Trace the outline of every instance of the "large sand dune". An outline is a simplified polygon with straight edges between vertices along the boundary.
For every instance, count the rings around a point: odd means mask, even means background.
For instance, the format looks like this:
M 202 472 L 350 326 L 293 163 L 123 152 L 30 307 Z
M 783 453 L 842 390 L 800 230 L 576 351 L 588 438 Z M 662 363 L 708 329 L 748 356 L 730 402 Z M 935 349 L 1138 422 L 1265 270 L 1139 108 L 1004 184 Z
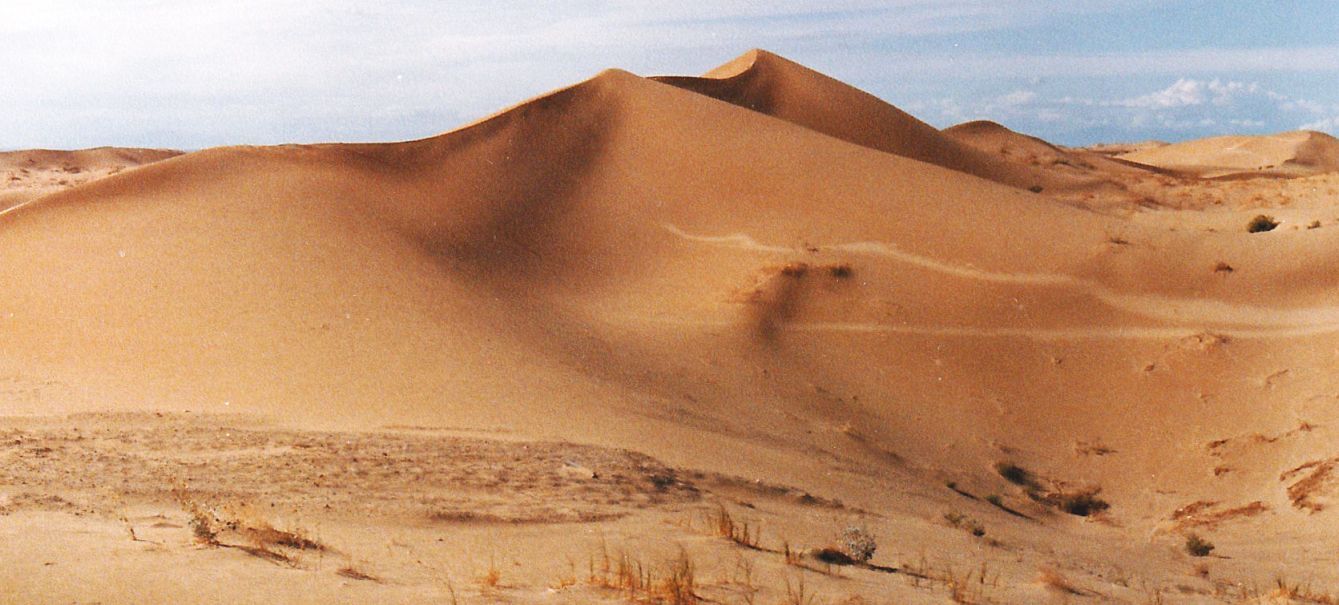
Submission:
M 1330 207 L 1319 202 L 1275 211 L 1276 230 L 1248 233 L 1260 204 L 1192 211 L 1137 212 L 1129 191 L 1171 176 L 983 125 L 940 132 L 880 100 L 774 55 L 755 51 L 701 78 L 646 78 L 612 70 L 451 133 L 401 144 L 216 148 L 158 162 L 38 199 L 1 214 L 0 399 L 8 413 L 48 415 L 84 411 L 183 411 L 264 415 L 296 429 L 368 430 L 393 424 L 569 441 L 649 454 L 667 465 L 778 482 L 839 499 L 869 522 L 921 540 L 887 544 L 876 561 L 897 567 L 929 548 L 950 559 L 963 532 L 940 533 L 943 512 L 967 511 L 1015 541 L 996 553 L 1016 582 L 1031 585 L 1037 566 L 1059 565 L 1113 600 L 1136 600 L 1140 590 L 1113 580 L 1116 567 L 1158 586 L 1189 582 L 1209 596 L 1213 583 L 1180 579 L 1179 539 L 1177 510 L 1201 501 L 1197 515 L 1255 507 L 1220 519 L 1224 574 L 1256 579 L 1293 544 L 1253 542 L 1252 531 L 1296 531 L 1309 549 L 1335 546 L 1306 528 L 1326 520 L 1335 413 L 1339 238 Z M 1054 508 L 1098 488 L 1110 507 L 1094 525 Z M 1026 189 L 1078 187 L 1125 214 L 1101 213 Z M 1049 593 L 1003 588 L 1000 599 L 1022 603 Z M 1005 461 L 1027 468 L 1026 480 L 996 472 Z M 897 580 L 908 601 L 937 597 Z M 807 526 L 783 516 L 773 522 L 801 535 Z M 873 582 L 853 595 L 895 590 Z

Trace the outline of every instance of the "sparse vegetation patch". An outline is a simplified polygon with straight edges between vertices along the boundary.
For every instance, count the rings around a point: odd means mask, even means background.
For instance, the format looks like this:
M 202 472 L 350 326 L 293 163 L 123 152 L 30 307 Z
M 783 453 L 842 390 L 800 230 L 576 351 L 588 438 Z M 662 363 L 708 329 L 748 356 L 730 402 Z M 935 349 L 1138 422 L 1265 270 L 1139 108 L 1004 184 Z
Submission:
M 1191 556 L 1198 557 L 1206 557 L 1215 549 L 1214 545 L 1197 534 L 1191 533 L 1186 536 L 1185 549 Z
M 1267 232 L 1275 229 L 1280 223 L 1271 216 L 1262 214 L 1256 216 L 1249 221 L 1247 227 L 1249 233 Z

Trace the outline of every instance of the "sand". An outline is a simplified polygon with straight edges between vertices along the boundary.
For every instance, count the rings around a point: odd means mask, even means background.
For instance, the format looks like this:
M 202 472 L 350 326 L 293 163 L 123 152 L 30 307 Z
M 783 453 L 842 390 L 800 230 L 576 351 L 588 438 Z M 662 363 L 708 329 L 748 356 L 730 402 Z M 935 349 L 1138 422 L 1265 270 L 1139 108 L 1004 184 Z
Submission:
M 46 194 L 55 192 L 181 154 L 177 151 L 167 150 L 105 147 L 101 148 L 71 151 L 45 150 L 0 151 L 0 212 Z
M 1 558 L 0 585 L 13 602 L 431 602 L 614 603 L 669 595 L 691 561 L 696 595 L 708 603 L 793 602 L 800 581 L 819 603 L 1241 602 L 1273 591 L 1276 579 L 1339 591 L 1334 538 L 1323 531 L 1338 482 L 1334 457 L 1337 233 L 1331 153 L 1318 135 L 1261 141 L 1276 165 L 1308 165 L 1222 180 L 1222 148 L 1208 142 L 1093 150 L 1062 148 L 989 122 L 937 130 L 868 94 L 773 54 L 755 50 L 701 77 L 642 77 L 615 69 L 440 136 L 405 143 L 221 148 L 181 155 L 54 192 L 41 191 L 0 215 L 0 339 Z M 850 527 L 864 528 L 879 542 L 868 565 L 844 565 L 816 556 Z M 1191 532 L 1216 546 L 1209 558 L 1185 551 Z M 653 574 L 644 590 L 620 566 Z M 1271 231 L 1248 230 L 1257 215 L 1271 216 Z

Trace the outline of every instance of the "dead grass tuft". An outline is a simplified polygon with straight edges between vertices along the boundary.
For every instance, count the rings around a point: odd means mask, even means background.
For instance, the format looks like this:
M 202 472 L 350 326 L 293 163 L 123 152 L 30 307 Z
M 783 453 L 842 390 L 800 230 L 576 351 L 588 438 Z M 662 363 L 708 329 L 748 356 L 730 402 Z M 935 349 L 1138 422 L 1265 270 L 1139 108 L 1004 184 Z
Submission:
M 1038 582 L 1045 588 L 1054 592 L 1066 595 L 1081 596 L 1087 595 L 1088 592 L 1079 588 L 1057 571 L 1053 569 L 1045 568 L 1038 571 Z
M 713 512 L 708 514 L 708 525 L 713 535 L 727 539 L 742 546 L 755 550 L 759 550 L 760 531 L 759 527 L 746 521 L 736 521 L 726 507 L 722 504 Z
M 381 583 L 380 579 L 372 575 L 362 571 L 352 566 L 345 566 L 336 571 L 337 575 L 347 578 L 360 581 L 367 581 L 377 583 Z
M 623 553 L 611 559 L 605 546 L 601 544 L 600 564 L 597 568 L 592 557 L 591 573 L 587 581 L 594 586 L 620 592 L 627 600 L 639 603 L 662 603 L 668 605 L 695 605 L 701 601 L 697 593 L 696 565 L 682 548 L 677 557 L 661 566 L 659 573 L 656 566 L 644 562 L 639 558 Z

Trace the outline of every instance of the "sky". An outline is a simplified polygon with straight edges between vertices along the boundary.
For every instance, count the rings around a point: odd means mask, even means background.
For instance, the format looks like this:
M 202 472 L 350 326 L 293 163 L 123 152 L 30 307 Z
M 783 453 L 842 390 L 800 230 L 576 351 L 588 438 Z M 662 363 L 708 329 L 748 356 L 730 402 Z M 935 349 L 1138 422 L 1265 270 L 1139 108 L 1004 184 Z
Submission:
M 105 145 L 197 149 L 216 145 L 338 141 L 388 141 L 420 138 L 444 132 L 549 90 L 575 83 L 613 66 L 643 75 L 700 74 L 754 47 L 767 49 L 862 88 L 940 128 L 975 119 L 986 119 L 1066 145 L 1158 139 L 1172 141 L 1229 133 L 1265 133 L 1306 128 L 1339 134 L 1339 3 L 1331 0 L 1068 0 L 1061 2 L 1010 0 L 833 0 L 822 2 L 560 1 L 354 0 L 0 0 L 0 149 L 87 147 Z

